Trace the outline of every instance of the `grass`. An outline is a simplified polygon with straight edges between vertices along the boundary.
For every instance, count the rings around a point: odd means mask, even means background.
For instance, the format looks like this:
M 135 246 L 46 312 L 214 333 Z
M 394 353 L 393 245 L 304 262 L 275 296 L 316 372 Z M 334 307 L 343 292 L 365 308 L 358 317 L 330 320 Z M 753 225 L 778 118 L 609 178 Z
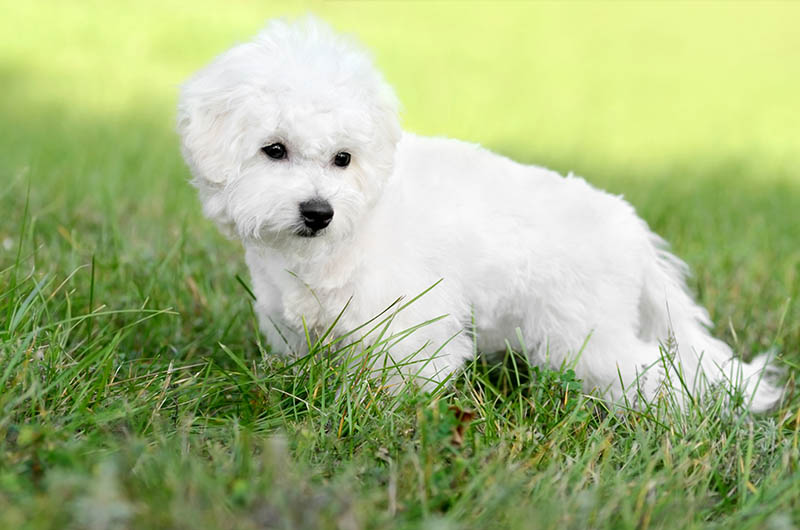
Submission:
M 0 124 L 0 421 L 0 528 L 644 528 L 677 527 L 791 528 L 800 523 L 799 414 L 793 384 L 800 351 L 800 134 L 798 6 L 789 3 L 723 4 L 326 3 L 261 7 L 248 2 L 222 3 L 199 0 L 189 6 L 176 2 L 0 2 Z M 176 87 L 187 75 L 225 47 L 254 33 L 269 15 L 304 12 L 309 7 L 368 44 L 405 105 L 404 124 L 414 131 L 473 139 L 518 159 L 586 175 L 590 181 L 625 196 L 695 270 L 691 285 L 716 322 L 715 332 L 745 356 L 774 347 L 789 370 L 790 401 L 780 410 L 763 417 L 725 414 L 713 400 L 678 415 L 665 403 L 645 414 L 606 415 L 592 398 L 580 394 L 573 374 L 529 367 L 511 356 L 499 367 L 476 362 L 451 386 L 432 395 L 411 391 L 392 397 L 339 368 L 324 345 L 294 364 L 270 356 L 256 329 L 241 251 L 202 219 L 172 132 Z

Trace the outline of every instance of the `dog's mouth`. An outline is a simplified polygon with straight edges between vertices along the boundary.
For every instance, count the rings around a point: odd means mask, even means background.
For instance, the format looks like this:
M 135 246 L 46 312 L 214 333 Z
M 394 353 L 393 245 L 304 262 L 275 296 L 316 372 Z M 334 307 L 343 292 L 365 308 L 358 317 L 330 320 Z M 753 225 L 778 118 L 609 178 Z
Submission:
M 305 238 L 312 238 L 317 237 L 321 235 L 325 232 L 325 228 L 319 229 L 314 229 L 304 226 L 299 228 L 295 231 L 295 235 Z

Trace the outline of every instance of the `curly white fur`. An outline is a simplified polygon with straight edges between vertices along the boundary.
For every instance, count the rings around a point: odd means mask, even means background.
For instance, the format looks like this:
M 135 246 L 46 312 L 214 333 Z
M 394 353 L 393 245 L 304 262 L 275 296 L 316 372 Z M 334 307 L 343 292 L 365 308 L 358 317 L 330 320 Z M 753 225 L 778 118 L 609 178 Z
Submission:
M 400 297 L 411 298 L 442 279 L 432 290 L 395 315 L 390 333 L 442 316 L 392 345 L 385 354 L 392 360 L 410 359 L 399 370 L 435 382 L 443 381 L 474 355 L 473 326 L 479 352 L 505 351 L 508 343 L 525 349 L 531 360 L 557 367 L 571 363 L 587 389 L 599 391 L 614 401 L 650 399 L 667 390 L 683 399 L 720 383 L 743 391 L 752 411 L 767 411 L 781 399 L 781 390 L 762 377 L 768 365 L 764 361 L 748 364 L 735 359 L 729 346 L 708 334 L 708 313 L 693 301 L 685 286 L 686 265 L 666 251 L 664 243 L 622 198 L 597 190 L 580 178 L 518 163 L 471 144 L 444 138 L 423 138 L 400 130 L 395 96 L 364 51 L 311 16 L 298 22 L 273 21 L 253 41 L 233 47 L 189 80 L 181 91 L 178 122 L 184 156 L 192 172 L 206 215 L 243 243 L 257 298 L 256 309 L 274 351 L 299 354 L 305 347 L 303 321 L 313 333 L 327 329 L 350 302 L 333 330 L 339 337 L 375 316 Z M 298 205 L 313 198 L 328 201 L 335 213 L 329 226 L 310 238 L 297 235 L 304 223 Z M 287 159 L 269 159 L 260 148 L 278 141 L 287 147 Z M 349 152 L 353 159 L 346 169 L 332 164 L 339 151 Z

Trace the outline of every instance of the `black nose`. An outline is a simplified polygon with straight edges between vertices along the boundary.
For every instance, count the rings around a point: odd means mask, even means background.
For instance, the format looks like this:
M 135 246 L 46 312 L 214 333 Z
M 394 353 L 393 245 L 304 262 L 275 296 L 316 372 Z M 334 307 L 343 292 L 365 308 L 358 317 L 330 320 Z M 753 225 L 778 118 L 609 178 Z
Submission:
M 321 199 L 314 199 L 301 203 L 299 206 L 300 213 L 306 227 L 316 231 L 327 227 L 333 218 L 334 212 L 332 207 L 329 202 Z

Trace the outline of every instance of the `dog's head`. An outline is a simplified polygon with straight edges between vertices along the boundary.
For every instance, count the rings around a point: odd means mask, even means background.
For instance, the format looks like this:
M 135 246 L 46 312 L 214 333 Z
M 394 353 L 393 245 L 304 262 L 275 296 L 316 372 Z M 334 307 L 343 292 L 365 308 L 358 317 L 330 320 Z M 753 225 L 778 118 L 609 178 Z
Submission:
M 334 240 L 348 236 L 378 198 L 384 183 L 392 171 L 395 148 L 401 134 L 394 93 L 375 69 L 368 55 L 313 17 L 297 22 L 273 21 L 253 41 L 233 47 L 187 81 L 181 91 L 178 112 L 178 128 L 185 160 L 190 168 L 206 214 L 229 235 L 278 247 L 288 245 L 309 245 L 320 239 Z

